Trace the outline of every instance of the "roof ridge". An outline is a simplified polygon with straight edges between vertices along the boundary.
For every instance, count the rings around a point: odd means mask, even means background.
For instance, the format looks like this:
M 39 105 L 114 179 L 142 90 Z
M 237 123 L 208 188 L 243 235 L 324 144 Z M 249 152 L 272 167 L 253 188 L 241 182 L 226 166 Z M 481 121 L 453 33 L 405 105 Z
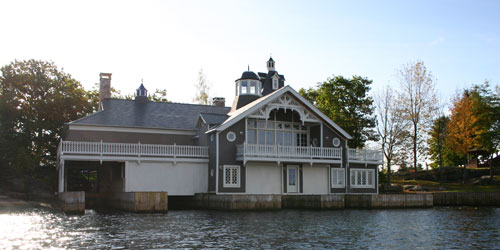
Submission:
M 221 106 L 217 106 L 205 104 L 186 103 L 176 102 L 158 102 L 150 101 L 147 103 L 156 104 L 177 104 L 182 105 L 199 106 L 209 107 L 224 108 L 229 108 L 231 107 Z M 108 100 L 120 101 L 135 102 L 135 100 L 124 99 L 118 98 L 109 98 Z

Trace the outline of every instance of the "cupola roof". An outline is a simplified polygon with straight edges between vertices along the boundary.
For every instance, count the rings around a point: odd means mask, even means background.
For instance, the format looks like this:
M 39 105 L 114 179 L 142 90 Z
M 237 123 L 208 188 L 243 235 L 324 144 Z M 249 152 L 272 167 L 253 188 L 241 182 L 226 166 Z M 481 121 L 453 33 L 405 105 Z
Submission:
M 240 78 L 235 81 L 248 79 L 255 80 L 260 80 L 256 73 L 255 73 L 252 71 L 245 71 L 244 73 L 243 71 L 241 78 Z

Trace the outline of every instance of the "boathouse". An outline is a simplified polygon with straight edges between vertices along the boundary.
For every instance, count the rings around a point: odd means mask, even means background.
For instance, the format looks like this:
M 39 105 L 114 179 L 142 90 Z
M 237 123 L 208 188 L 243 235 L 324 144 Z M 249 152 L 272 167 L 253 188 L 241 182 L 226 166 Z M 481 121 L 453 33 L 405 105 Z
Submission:
M 256 201 L 266 203 L 260 207 L 280 208 L 283 199 L 302 196 L 342 194 L 378 194 L 378 165 L 382 164 L 382 154 L 379 150 L 349 149 L 347 143 L 351 136 L 299 94 L 290 86 L 285 84 L 285 77 L 276 71 L 274 59 L 267 60 L 267 72 L 246 71 L 234 82 L 235 98 L 231 107 L 225 107 L 225 98 L 214 98 L 213 105 L 207 105 L 155 102 L 148 101 L 146 88 L 141 83 L 134 100 L 111 99 L 111 73 L 100 73 L 100 111 L 83 118 L 67 123 L 58 151 L 59 193 L 83 191 L 87 205 L 104 201 L 109 204 L 139 212 L 141 203 L 151 204 L 141 209 L 147 211 L 166 210 L 166 194 L 169 200 L 196 200 L 201 207 L 222 207 L 208 204 L 222 201 L 226 203 Z

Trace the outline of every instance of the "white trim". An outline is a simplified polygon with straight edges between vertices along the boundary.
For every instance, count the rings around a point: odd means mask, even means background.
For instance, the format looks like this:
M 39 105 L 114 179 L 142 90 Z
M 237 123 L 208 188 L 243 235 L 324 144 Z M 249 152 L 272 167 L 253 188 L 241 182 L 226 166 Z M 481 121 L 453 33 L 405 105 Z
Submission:
M 237 160 L 246 162 L 253 161 L 273 162 L 282 163 L 289 163 L 287 162 L 296 163 L 312 163 L 337 164 L 341 164 L 342 160 L 322 159 L 318 159 L 298 158 L 281 158 L 275 157 L 277 158 L 259 157 L 237 157 Z
M 223 187 L 226 188 L 240 188 L 241 184 L 241 166 L 239 165 L 224 165 L 223 168 Z M 236 170 L 236 182 L 238 183 L 226 183 L 226 170 L 229 169 L 230 171 L 230 177 L 229 175 L 230 182 L 232 182 L 234 175 L 233 177 L 234 172 L 231 170 L 234 169 Z
M 344 188 L 345 186 L 345 169 L 341 168 L 330 168 L 330 175 L 331 187 L 334 188 Z M 336 175 L 336 179 L 334 184 L 334 180 L 333 176 L 334 172 L 341 172 L 343 176 L 342 175 L 343 182 L 342 184 L 338 184 L 339 176 L 338 178 L 339 174 L 337 173 Z
M 233 131 L 229 131 L 226 135 L 226 139 L 230 142 L 234 142 L 236 139 L 236 135 Z M 232 139 L 230 138 L 231 136 L 232 138 Z
M 375 180 L 376 178 L 374 169 L 358 169 L 360 168 L 355 169 L 351 168 L 350 171 L 350 176 L 351 184 L 350 182 L 351 187 L 356 188 L 375 188 Z M 365 173 L 366 180 L 366 184 L 361 184 L 357 183 L 358 179 L 357 177 L 360 173 L 362 176 L 362 173 Z M 369 175 L 370 171 L 372 173 L 372 177 L 371 180 L 372 184 L 367 184 L 370 182 Z M 353 178 L 354 175 L 354 183 L 352 182 Z
M 237 122 L 251 114 L 259 109 L 265 105 L 271 102 L 276 98 L 287 92 L 289 92 L 303 103 L 317 115 L 321 118 L 327 123 L 338 131 L 347 139 L 352 139 L 352 137 L 339 126 L 329 118 L 303 97 L 299 94 L 291 87 L 288 85 L 283 87 L 266 96 L 255 101 L 255 102 L 252 106 L 252 102 L 247 110 L 243 107 L 241 112 L 235 111 L 234 117 L 231 116 L 228 120 L 215 129 L 215 130 L 219 131 L 223 131 Z M 208 133 L 212 131 L 207 131 Z
M 60 158 L 62 160 L 74 160 L 79 161 L 77 160 L 88 161 L 129 161 L 152 162 L 183 162 L 204 163 L 208 163 L 209 161 L 208 159 L 198 158 L 189 158 L 155 157 L 145 157 L 123 156 L 101 156 L 97 155 L 93 156 L 85 155 L 69 155 L 61 155 Z
M 69 124 L 69 130 L 84 131 L 103 131 L 118 132 L 141 133 L 165 134 L 191 135 L 195 135 L 198 133 L 194 130 L 182 130 L 170 129 L 148 128 L 136 128 L 132 127 L 110 126 L 90 125 L 84 124 L 86 125 L 78 124 Z

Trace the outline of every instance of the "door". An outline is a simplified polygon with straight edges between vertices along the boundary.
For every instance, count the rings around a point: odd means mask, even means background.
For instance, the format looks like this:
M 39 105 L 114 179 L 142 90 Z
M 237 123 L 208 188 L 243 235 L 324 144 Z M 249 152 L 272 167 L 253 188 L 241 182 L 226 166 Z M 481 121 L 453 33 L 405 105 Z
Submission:
M 294 165 L 289 165 L 291 166 L 287 166 L 287 192 L 290 193 L 297 193 L 298 191 L 298 170 L 299 170 L 298 166 Z

